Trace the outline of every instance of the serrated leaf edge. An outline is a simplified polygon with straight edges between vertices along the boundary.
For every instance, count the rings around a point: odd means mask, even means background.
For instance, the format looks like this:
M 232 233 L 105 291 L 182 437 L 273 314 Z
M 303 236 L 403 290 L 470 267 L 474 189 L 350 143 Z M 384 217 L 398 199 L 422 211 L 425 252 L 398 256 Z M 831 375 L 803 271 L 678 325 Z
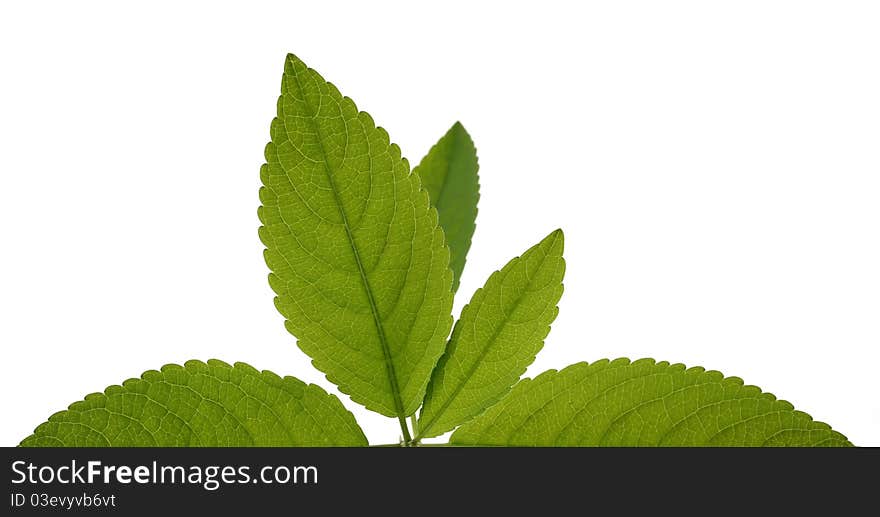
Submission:
M 487 280 L 484 286 L 477 289 L 471 297 L 471 301 L 463 307 L 459 318 L 456 322 L 452 331 L 452 335 L 447 343 L 447 349 L 438 362 L 445 356 L 449 349 L 449 345 L 455 337 L 460 322 L 464 319 L 465 315 L 470 313 L 472 301 L 482 294 L 487 287 L 494 282 L 500 282 L 502 270 L 508 267 L 513 267 L 521 261 L 524 254 L 541 244 L 542 241 L 512 259 L 500 269 L 494 271 Z M 546 327 L 542 335 L 534 334 L 540 344 L 535 354 L 530 356 L 530 360 L 521 367 L 514 370 L 517 380 L 521 377 L 535 360 L 538 354 L 543 348 L 547 337 L 552 329 L 552 325 L 559 313 L 558 300 L 552 309 L 555 313 Z M 428 432 L 424 432 L 421 420 L 419 420 L 420 435 L 418 439 L 436 437 L 452 429 L 436 432 L 430 431 L 431 426 L 441 417 L 437 416 L 429 423 Z M 508 389 L 488 402 L 483 410 L 469 419 L 475 418 L 500 401 L 517 385 L 519 381 L 515 381 Z M 562 229 L 557 229 L 544 238 L 553 237 L 557 239 L 563 236 Z M 567 266 L 564 257 L 561 253 L 559 259 L 561 263 L 563 277 Z M 444 406 L 450 405 L 464 387 L 464 383 L 456 390 L 456 394 Z M 560 300 L 564 292 L 564 281 L 560 286 Z M 478 361 L 470 373 L 473 374 L 481 361 Z M 546 254 L 542 261 L 542 265 L 548 259 Z M 556 241 L 550 244 L 550 249 L 555 245 Z M 483 355 L 487 352 L 488 348 L 484 350 Z M 433 374 L 431 379 L 433 383 Z
M 189 372 L 205 369 L 209 366 L 242 370 L 251 375 L 257 376 L 262 381 L 271 386 L 277 386 L 283 383 L 288 383 L 336 400 L 345 411 L 347 423 L 351 428 L 358 431 L 364 437 L 364 443 L 368 443 L 367 439 L 352 413 L 342 404 L 338 397 L 329 393 L 320 386 L 312 383 L 307 383 L 293 376 L 280 376 L 269 370 L 259 370 L 244 362 L 236 362 L 231 365 L 219 359 L 209 359 L 205 361 L 192 359 L 187 361 L 182 365 L 175 363 L 168 363 L 157 369 L 146 370 L 138 377 L 131 377 L 119 384 L 108 385 L 102 392 L 95 392 L 87 394 L 80 400 L 70 403 L 66 409 L 56 411 L 34 429 L 33 433 L 21 440 L 20 444 L 38 435 L 38 432 L 43 425 L 57 420 L 59 416 L 69 411 L 77 411 L 77 406 L 96 397 L 110 397 L 121 390 L 125 390 L 130 384 L 142 381 L 151 382 L 150 377 L 163 374 L 169 371 L 183 369 Z
M 466 129 L 460 121 L 456 121 L 444 135 L 434 144 L 431 147 L 423 159 L 426 158 L 438 149 L 443 138 L 454 130 L 455 131 L 454 138 L 459 138 L 463 137 L 473 153 L 476 164 L 475 178 L 476 194 L 474 213 L 474 229 L 468 237 L 466 246 L 462 251 L 462 277 L 467 263 L 467 256 L 470 250 L 477 225 L 476 221 L 479 214 L 479 203 L 481 196 L 480 188 L 481 188 L 479 172 L 480 167 L 479 156 L 474 141 Z M 412 175 L 417 176 L 420 182 L 420 189 L 426 192 L 428 191 L 421 186 L 421 178 L 419 170 L 421 162 L 412 168 Z M 457 293 L 461 278 L 455 278 L 453 273 L 453 279 L 452 292 Z M 448 242 L 444 236 L 444 241 L 448 249 Z M 429 198 L 429 204 L 436 210 L 430 202 L 430 195 Z M 451 255 L 450 257 L 450 270 L 451 268 Z
M 438 333 L 438 328 L 443 327 L 444 338 L 448 336 L 453 322 L 452 311 L 453 295 L 452 289 L 453 273 L 449 267 L 450 253 L 444 232 L 440 226 L 438 213 L 431 204 L 428 192 L 424 189 L 418 176 L 412 173 L 407 158 L 403 157 L 399 146 L 391 141 L 388 132 L 382 127 L 376 125 L 371 115 L 359 109 L 353 99 L 342 94 L 332 82 L 327 80 L 317 71 L 293 54 L 288 54 L 285 63 L 284 73 L 288 74 L 288 67 L 292 67 L 291 60 L 299 61 L 327 85 L 332 94 L 351 104 L 367 130 L 375 129 L 382 138 L 383 143 L 387 143 L 391 152 L 403 162 L 407 171 L 406 177 L 418 195 L 414 198 L 413 209 L 415 213 L 429 213 L 434 238 L 439 234 L 442 246 L 437 251 L 442 253 L 441 260 L 445 259 L 447 264 L 444 282 L 447 286 L 448 295 L 446 306 L 441 312 L 450 314 L 445 318 L 439 318 L 432 337 Z M 438 340 L 439 350 L 424 381 L 416 392 L 417 394 L 415 406 L 409 409 L 404 405 L 402 413 L 388 411 L 373 401 L 353 393 L 338 382 L 336 377 L 329 372 L 332 366 L 310 356 L 299 344 L 299 337 L 296 346 L 310 357 L 312 366 L 323 373 L 326 379 L 333 384 L 353 401 L 372 411 L 388 417 L 402 419 L 415 413 L 419 407 L 430 379 L 430 375 L 445 350 L 446 340 Z M 275 296 L 274 303 L 277 311 L 282 312 L 278 306 L 281 297 Z M 285 327 L 293 334 L 287 321 L 285 318 Z M 406 388 L 399 388 L 400 395 Z M 427 355 L 430 351 L 426 349 L 423 355 Z M 280 96 L 278 102 L 282 102 Z
M 787 400 L 779 398 L 772 393 L 763 390 L 756 385 L 746 384 L 743 379 L 737 376 L 726 376 L 718 370 L 709 370 L 701 366 L 688 367 L 682 363 L 671 363 L 667 361 L 657 361 L 652 358 L 642 358 L 634 360 L 624 357 L 613 359 L 601 359 L 591 363 L 585 361 L 574 363 L 562 369 L 549 369 L 532 378 L 525 378 L 516 383 L 507 394 L 498 401 L 496 405 L 503 402 L 507 397 L 514 396 L 516 391 L 524 389 L 531 383 L 540 381 L 552 375 L 565 373 L 577 369 L 603 364 L 613 367 L 647 364 L 662 367 L 667 367 L 682 372 L 702 373 L 714 376 L 720 376 L 719 382 L 726 384 L 732 384 L 745 389 L 752 389 L 758 392 L 761 398 L 786 405 L 788 410 L 807 419 L 820 428 L 839 435 L 849 445 L 853 445 L 847 437 L 823 421 L 816 420 L 809 414 L 795 408 L 793 404 Z M 449 439 L 449 444 L 454 444 L 455 435 L 462 426 L 453 432 Z M 494 405 L 485 409 L 481 414 L 474 417 L 475 419 L 490 410 Z

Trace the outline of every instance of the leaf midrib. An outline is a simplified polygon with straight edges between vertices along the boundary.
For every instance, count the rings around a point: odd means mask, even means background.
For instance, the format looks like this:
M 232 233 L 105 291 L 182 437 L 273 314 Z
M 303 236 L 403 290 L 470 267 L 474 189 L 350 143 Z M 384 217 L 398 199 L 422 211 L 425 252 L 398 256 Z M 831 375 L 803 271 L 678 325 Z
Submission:
M 436 202 L 432 203 L 437 207 L 439 215 L 444 195 L 450 182 L 450 175 L 454 163 L 452 158 L 459 158 L 456 154 L 455 150 L 461 145 L 465 143 L 464 136 L 461 130 L 456 130 L 452 136 L 452 142 L 449 148 L 444 154 L 446 165 L 442 182 L 436 197 Z M 458 165 L 457 159 L 454 165 Z
M 353 254 L 358 271 L 364 287 L 377 333 L 381 346 L 392 393 L 396 413 L 403 429 L 405 429 L 405 411 L 390 350 L 379 313 L 365 269 L 359 255 L 359 251 L 355 241 L 331 171 L 326 150 L 323 144 L 323 138 L 319 127 L 315 120 L 316 115 L 305 94 L 297 70 L 293 67 L 292 76 L 302 97 L 304 105 L 311 111 L 307 119 L 315 132 L 322 159 L 322 165 L 328 180 L 335 204 L 339 212 L 348 242 Z
M 438 216 L 440 211 L 441 202 L 444 198 L 444 194 L 447 189 L 450 172 L 452 167 L 451 164 L 451 159 L 453 155 L 454 146 L 456 145 L 457 141 L 456 135 L 453 135 L 453 140 L 452 145 L 447 151 L 443 153 L 446 164 L 443 174 L 443 179 L 437 192 L 436 199 L 433 203 L 438 209 Z
M 465 376 L 465 381 L 459 384 L 453 391 L 453 392 L 431 419 L 426 426 L 422 426 L 419 421 L 420 432 L 415 439 L 417 441 L 424 437 L 437 422 L 457 397 L 482 363 L 489 351 L 495 344 L 502 331 L 508 322 L 519 307 L 526 294 L 526 292 L 518 297 L 510 311 L 504 318 L 502 322 L 493 333 L 488 343 L 480 352 L 478 357 Z M 545 252 L 539 264 L 536 268 L 536 271 L 542 268 L 549 255 L 549 248 Z M 534 281 L 534 277 L 526 284 L 526 288 L 532 285 Z M 503 281 L 510 274 L 509 270 L 500 281 Z M 555 243 L 555 239 L 550 247 Z M 522 260 L 521 256 L 518 260 Z

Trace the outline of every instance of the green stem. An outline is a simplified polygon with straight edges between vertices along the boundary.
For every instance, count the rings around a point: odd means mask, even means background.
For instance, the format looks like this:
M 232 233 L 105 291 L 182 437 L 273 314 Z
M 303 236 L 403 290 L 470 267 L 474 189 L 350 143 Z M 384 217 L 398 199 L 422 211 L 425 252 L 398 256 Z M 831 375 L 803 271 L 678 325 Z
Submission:
M 409 431 L 406 421 L 405 417 L 399 415 L 398 418 L 403 435 L 404 446 L 410 446 L 412 442 L 412 438 Z
M 410 421 L 412 428 L 412 432 L 414 436 L 418 436 L 419 432 L 419 428 L 418 421 L 415 414 L 414 414 L 410 417 Z M 416 438 L 412 441 L 416 444 L 418 444 L 420 438 Z

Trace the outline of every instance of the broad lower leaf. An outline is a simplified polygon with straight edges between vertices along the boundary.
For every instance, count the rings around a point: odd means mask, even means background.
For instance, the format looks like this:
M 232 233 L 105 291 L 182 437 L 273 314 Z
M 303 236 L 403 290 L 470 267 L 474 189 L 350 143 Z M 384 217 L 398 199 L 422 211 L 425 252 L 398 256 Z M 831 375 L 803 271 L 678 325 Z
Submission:
M 365 446 L 368 442 L 353 416 L 337 398 L 315 385 L 308 385 L 293 377 L 280 377 L 268 371 L 261 372 L 241 362 L 231 366 L 217 359 L 206 362 L 188 361 L 183 365 L 166 365 L 159 371 L 149 370 L 138 379 L 129 379 L 121 385 L 110 386 L 102 393 L 95 393 L 53 415 L 20 444 L 27 447 L 100 447 L 291 446 Z
M 265 154 L 267 162 L 261 170 L 260 238 L 267 248 L 264 255 L 271 272 L 269 282 L 276 294 L 276 306 L 286 319 L 286 328 L 298 338 L 298 346 L 313 359 L 313 364 L 353 400 L 381 414 L 402 418 L 414 413 L 421 401 L 431 372 L 442 352 L 451 326 L 452 274 L 448 267 L 449 255 L 436 213 L 396 145 L 390 144 L 388 134 L 338 90 L 292 54 L 286 61 L 281 94 Z
M 439 222 L 444 231 L 451 254 L 450 267 L 454 273 L 453 292 L 457 291 L 474 231 L 479 195 L 478 161 L 474 145 L 469 135 L 460 123 L 456 122 L 452 127 L 431 149 L 418 166 L 413 169 L 413 173 L 419 175 L 423 186 L 428 192 L 433 206 L 438 210 Z
M 744 385 L 741 379 L 697 367 L 688 369 L 683 365 L 644 359 L 632 362 L 627 359 L 574 364 L 560 371 L 549 370 L 535 378 L 522 380 L 496 405 L 477 418 L 459 428 L 451 438 L 451 443 L 468 445 L 545 446 L 851 446 L 846 438 L 823 423 L 814 421 L 810 416 L 754 386 Z
M 562 294 L 565 263 L 563 257 L 563 232 L 556 230 L 536 245 L 491 275 L 483 288 L 477 290 L 470 302 L 463 310 L 446 350 L 432 376 L 419 421 L 418 437 L 436 436 L 452 429 L 483 411 L 507 393 L 534 360 L 558 312 L 557 304 Z

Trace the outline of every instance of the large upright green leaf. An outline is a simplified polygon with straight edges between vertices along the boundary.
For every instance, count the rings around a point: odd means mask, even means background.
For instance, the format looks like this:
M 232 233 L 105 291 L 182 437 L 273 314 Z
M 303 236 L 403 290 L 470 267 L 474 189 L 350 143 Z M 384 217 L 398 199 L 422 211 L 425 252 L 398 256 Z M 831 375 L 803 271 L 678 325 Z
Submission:
M 277 295 L 276 306 L 286 319 L 286 328 L 298 338 L 298 346 L 313 359 L 313 364 L 355 401 L 381 414 L 401 418 L 414 413 L 421 401 L 432 370 L 443 351 L 451 324 L 452 274 L 448 267 L 449 253 L 435 213 L 396 145 L 390 144 L 388 134 L 338 90 L 292 54 L 286 61 L 281 94 L 265 154 L 267 162 L 261 170 L 260 238 L 266 246 L 265 259 L 271 271 L 270 284 Z
M 550 329 L 549 325 L 558 313 L 557 304 L 562 294 L 565 263 L 563 257 L 563 232 L 556 230 L 530 249 L 491 275 L 484 287 L 476 291 L 470 302 L 463 310 L 446 350 L 432 376 L 420 416 L 418 438 L 435 436 L 450 430 L 480 413 L 507 393 L 534 359 Z
M 68 410 L 55 413 L 20 444 L 28 447 L 185 446 L 366 446 L 367 440 L 351 413 L 345 409 L 337 398 L 315 385 L 308 385 L 293 377 L 280 377 L 268 371 L 260 372 L 243 363 L 236 363 L 234 367 L 216 359 L 207 362 L 189 361 L 183 365 L 166 365 L 159 371 L 149 370 L 138 379 L 129 379 L 122 384 L 108 387 L 104 393 L 95 393 L 71 405 Z
M 813 421 L 809 415 L 793 409 L 792 405 L 754 387 L 744 385 L 741 379 L 696 367 L 688 369 L 683 365 L 644 359 L 632 362 L 627 359 L 574 364 L 561 371 L 550 370 L 532 380 L 526 379 L 518 383 L 504 399 L 480 416 L 459 428 L 451 438 L 451 443 L 467 445 L 546 446 L 849 446 L 847 439 L 824 423 Z
M 478 162 L 474 145 L 469 135 L 460 123 L 456 122 L 451 128 L 432 148 L 412 172 L 420 176 L 423 187 L 428 191 L 432 203 L 438 211 L 440 224 L 444 231 L 451 254 L 450 267 L 454 273 L 453 292 L 457 291 L 474 231 L 479 193 Z

